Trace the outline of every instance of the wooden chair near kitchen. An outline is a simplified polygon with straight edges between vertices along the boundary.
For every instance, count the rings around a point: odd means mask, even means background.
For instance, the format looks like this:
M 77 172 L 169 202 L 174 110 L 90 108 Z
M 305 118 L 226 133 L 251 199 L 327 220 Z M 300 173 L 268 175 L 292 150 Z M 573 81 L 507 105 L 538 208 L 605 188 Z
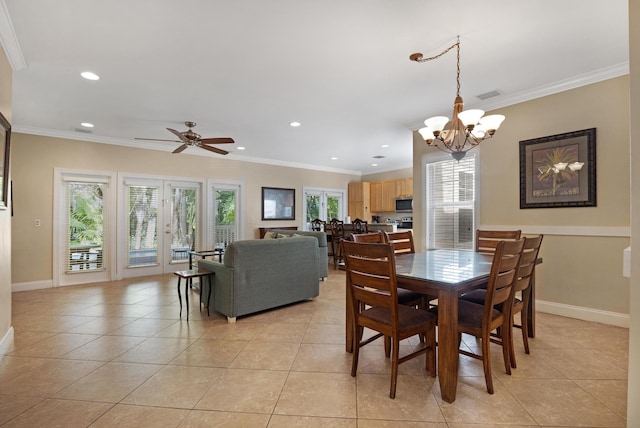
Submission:
M 311 221 L 311 230 L 314 231 L 324 231 L 325 229 L 325 221 L 322 220 L 318 218 L 317 218 Z
M 360 234 L 369 233 L 368 224 L 368 222 L 357 218 L 352 222 L 352 233 L 355 234 Z
M 338 269 L 339 265 L 343 263 L 342 250 L 342 242 L 345 238 L 344 227 L 344 222 L 340 220 L 334 218 L 329 223 L 331 234 L 331 241 L 332 253 L 334 265 L 334 269 Z

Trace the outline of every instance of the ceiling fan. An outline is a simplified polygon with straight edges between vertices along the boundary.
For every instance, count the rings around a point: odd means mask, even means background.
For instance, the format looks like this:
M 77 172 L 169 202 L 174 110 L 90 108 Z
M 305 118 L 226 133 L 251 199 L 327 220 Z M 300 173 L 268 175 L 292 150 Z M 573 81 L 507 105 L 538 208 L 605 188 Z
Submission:
M 221 144 L 234 143 L 233 139 L 228 137 L 216 138 L 207 138 L 203 139 L 200 135 L 194 132 L 192 128 L 196 126 L 196 122 L 186 121 L 185 124 L 189 129 L 186 131 L 182 132 L 169 128 L 165 128 L 170 132 L 177 136 L 180 140 L 171 140 L 147 138 L 140 138 L 136 137 L 135 139 L 139 140 L 162 141 L 180 142 L 183 144 L 176 149 L 171 153 L 179 153 L 191 146 L 197 147 L 223 155 L 227 154 L 230 152 L 214 147 L 210 146 L 210 144 Z

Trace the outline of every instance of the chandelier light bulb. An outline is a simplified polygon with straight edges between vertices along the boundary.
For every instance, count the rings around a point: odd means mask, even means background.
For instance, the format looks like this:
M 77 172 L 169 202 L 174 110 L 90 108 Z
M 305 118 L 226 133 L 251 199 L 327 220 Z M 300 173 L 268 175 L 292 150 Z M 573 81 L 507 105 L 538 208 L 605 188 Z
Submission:
M 439 134 L 444 128 L 449 121 L 449 117 L 439 116 L 435 116 L 437 117 L 432 117 L 424 121 L 424 124 L 432 131 L 435 136 L 437 131 Z
M 479 122 L 480 118 L 484 115 L 484 111 L 479 109 L 469 109 L 471 110 L 466 110 L 459 113 L 458 117 L 462 122 L 465 127 L 474 126 Z
M 487 130 L 492 130 L 494 131 L 498 129 L 506 116 L 497 114 L 495 115 L 491 115 L 483 117 L 478 122 L 483 125 Z
M 428 142 L 433 141 L 435 137 L 432 131 L 429 127 L 425 127 L 418 130 L 424 140 Z

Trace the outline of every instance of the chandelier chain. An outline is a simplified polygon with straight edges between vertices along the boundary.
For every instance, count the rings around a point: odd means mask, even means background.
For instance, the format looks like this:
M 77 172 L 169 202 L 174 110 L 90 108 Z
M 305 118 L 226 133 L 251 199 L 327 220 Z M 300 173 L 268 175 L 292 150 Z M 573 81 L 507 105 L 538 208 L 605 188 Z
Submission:
M 460 41 L 458 36 L 458 41 L 438 54 L 428 58 L 410 58 L 413 60 L 420 63 L 425 62 L 431 61 L 437 59 L 441 57 L 450 51 L 455 47 L 457 51 L 457 95 L 460 96 Z

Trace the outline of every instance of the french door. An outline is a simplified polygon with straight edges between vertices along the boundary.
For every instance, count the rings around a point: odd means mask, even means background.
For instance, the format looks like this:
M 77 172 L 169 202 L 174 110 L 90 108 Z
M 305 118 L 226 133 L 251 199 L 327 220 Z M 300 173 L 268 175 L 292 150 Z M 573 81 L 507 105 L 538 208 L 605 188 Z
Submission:
M 108 281 L 116 276 L 115 254 L 115 216 L 116 206 L 115 173 L 102 172 L 67 170 L 55 168 L 54 173 L 54 206 L 53 253 L 53 286 L 64 286 L 91 282 Z M 35 226 L 40 226 L 40 221 L 36 219 Z
M 119 265 L 122 269 L 123 277 L 131 277 L 167 273 L 188 268 L 189 251 L 199 247 L 202 236 L 202 183 L 198 181 L 181 181 L 128 177 L 122 182 L 120 219 L 125 226 L 120 228 L 120 242 L 118 254 Z
M 304 230 L 311 230 L 311 221 L 317 218 L 327 222 L 334 218 L 340 219 L 344 218 L 344 191 L 340 190 L 306 188 L 302 190 L 304 194 L 303 214 L 305 221 Z
M 216 248 L 225 249 L 228 244 L 240 238 L 241 211 L 240 206 L 241 199 L 240 194 L 241 185 L 233 183 L 209 183 L 209 204 L 208 211 L 209 215 L 208 222 L 209 226 L 207 236 L 207 248 L 197 248 L 200 249 L 212 249 Z

